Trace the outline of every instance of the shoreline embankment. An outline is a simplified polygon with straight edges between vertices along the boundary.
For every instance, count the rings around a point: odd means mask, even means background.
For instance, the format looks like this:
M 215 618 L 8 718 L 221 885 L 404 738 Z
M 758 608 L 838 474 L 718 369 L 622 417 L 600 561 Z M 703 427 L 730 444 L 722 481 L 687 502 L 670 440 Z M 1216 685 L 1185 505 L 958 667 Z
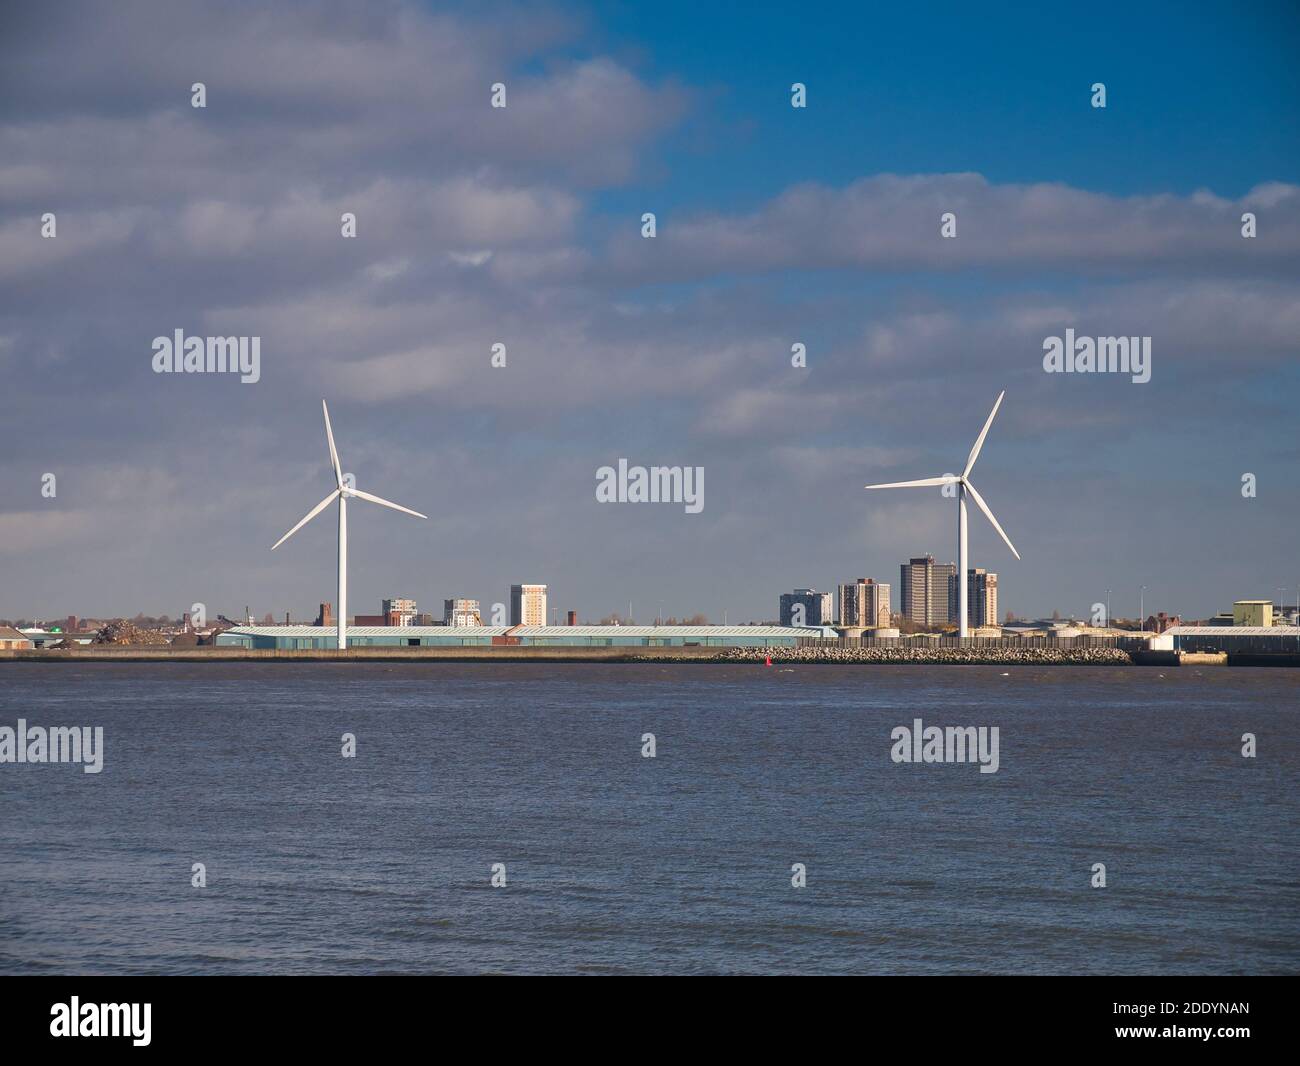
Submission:
M 341 652 L 335 649 L 298 650 L 227 647 L 174 647 L 154 645 L 87 645 L 72 649 L 0 649 L 0 662 L 32 662 L 52 664 L 158 662 L 193 663 L 232 662 L 394 662 L 645 663 L 649 662 L 716 663 L 758 663 L 820 665 L 1148 666 L 1169 667 L 1210 665 L 1300 667 L 1300 655 L 1201 653 L 1166 651 L 1131 651 L 1110 647 L 1004 647 L 827 646 L 791 648 L 482 646 L 452 647 L 354 647 Z
M 773 663 L 888 664 L 915 665 L 1084 665 L 1127 666 L 1135 663 L 1128 651 L 1110 647 L 1028 647 L 1024 648 L 971 646 L 926 648 L 876 645 L 857 647 L 803 647 L 770 652 L 764 649 L 738 648 L 726 649 L 720 660 L 730 662 L 765 661 L 769 654 Z

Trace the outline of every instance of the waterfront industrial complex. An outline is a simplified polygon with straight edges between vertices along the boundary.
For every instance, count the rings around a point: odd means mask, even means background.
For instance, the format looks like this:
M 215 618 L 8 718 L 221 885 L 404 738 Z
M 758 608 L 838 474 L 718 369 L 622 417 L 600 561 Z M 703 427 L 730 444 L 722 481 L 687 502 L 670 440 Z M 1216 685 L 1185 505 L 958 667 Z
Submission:
M 478 599 L 446 598 L 440 619 L 420 611 L 413 597 L 387 598 L 377 614 L 357 614 L 348 620 L 346 650 L 337 649 L 338 622 L 331 603 L 323 602 L 313 624 L 295 624 L 288 615 L 277 625 L 268 614 L 259 624 L 247 610 L 242 622 L 221 616 L 209 623 L 186 612 L 178 624 L 156 629 L 118 619 L 95 628 L 76 616 L 48 626 L 0 627 L 0 658 L 163 658 L 340 656 L 554 658 L 726 658 L 765 657 L 877 662 L 1032 662 L 1181 661 L 1300 662 L 1300 629 L 1293 609 L 1265 600 L 1239 600 L 1231 611 L 1191 625 L 1162 612 L 1116 624 L 1097 619 L 1007 619 L 996 625 L 997 576 L 976 568 L 968 572 L 970 637 L 958 638 L 950 608 L 957 603 L 955 567 L 920 555 L 901 565 L 902 601 L 894 611 L 890 584 L 863 577 L 840 585 L 834 595 L 803 587 L 778 596 L 778 623 L 711 625 L 698 618 L 687 625 L 670 618 L 651 624 L 579 624 L 576 611 L 565 611 L 566 625 L 546 624 L 548 586 L 537 583 L 512 585 L 509 602 L 490 606 L 501 624 L 485 624 Z
M 410 647 L 526 647 L 611 648 L 696 647 L 713 648 L 752 647 L 796 647 L 801 639 L 826 635 L 826 630 L 764 625 L 738 626 L 466 626 L 348 627 L 349 646 L 389 648 Z M 219 634 L 214 644 L 219 647 L 297 650 L 334 648 L 334 630 L 312 626 L 283 626 L 279 627 L 238 627 Z
M 258 625 L 246 607 L 242 623 L 220 615 L 211 623 L 202 603 L 183 613 L 179 628 L 168 620 L 115 619 L 89 631 L 72 615 L 63 626 L 0 626 L 0 657 L 23 657 L 26 652 L 79 653 L 90 645 L 109 658 L 114 648 L 174 648 L 177 654 L 234 653 L 317 656 L 322 653 L 451 654 L 585 652 L 594 657 L 648 652 L 698 657 L 711 653 L 781 655 L 848 661 L 978 661 L 981 656 L 1006 661 L 1113 661 L 1136 654 L 1280 656 L 1300 660 L 1300 586 L 1295 612 L 1288 618 L 1284 602 L 1237 600 L 1231 613 L 1192 626 L 1162 612 L 1114 626 L 1107 603 L 1094 604 L 1089 619 L 1022 621 L 1009 614 L 999 623 L 998 574 L 967 564 L 966 500 L 969 495 L 1017 559 L 1021 557 L 968 478 L 1004 397 L 1000 393 L 971 451 L 963 474 L 866 486 L 870 489 L 939 487 L 958 501 L 958 562 L 940 563 L 930 554 L 914 556 L 899 567 L 899 599 L 893 602 L 891 585 L 866 576 L 839 585 L 836 595 L 807 587 L 780 594 L 777 624 L 709 625 L 703 616 L 639 626 L 630 618 L 607 617 L 598 625 L 580 625 L 575 610 L 566 612 L 566 625 L 548 624 L 548 585 L 518 582 L 510 587 L 509 604 L 493 603 L 485 626 L 479 600 L 460 596 L 444 599 L 441 619 L 420 611 L 414 597 L 389 597 L 376 615 L 349 615 L 347 608 L 348 501 L 366 501 L 419 518 L 424 514 L 356 488 L 352 475 L 342 472 L 326 402 L 321 406 L 335 487 L 270 549 L 275 550 L 328 507 L 337 505 L 337 617 L 332 602 L 322 602 L 313 625 L 295 624 L 287 613 L 281 625 L 269 614 Z

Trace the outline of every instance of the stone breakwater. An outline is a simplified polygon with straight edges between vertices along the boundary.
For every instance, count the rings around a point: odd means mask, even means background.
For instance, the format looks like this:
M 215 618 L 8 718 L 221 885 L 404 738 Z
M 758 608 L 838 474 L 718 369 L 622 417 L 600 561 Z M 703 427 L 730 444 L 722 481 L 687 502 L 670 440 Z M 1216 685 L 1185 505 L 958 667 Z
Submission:
M 764 661 L 769 654 L 773 662 L 994 665 L 1132 665 L 1130 654 L 1118 648 L 1102 647 L 1054 648 L 963 647 L 936 648 L 865 646 L 861 647 L 804 647 L 792 649 L 736 648 L 725 651 L 719 657 L 719 661 Z
M 675 662 L 692 663 L 763 662 L 769 651 L 763 648 L 649 647 L 476 646 L 472 647 L 354 647 L 342 652 L 333 649 L 307 650 L 96 644 L 64 649 L 0 649 L 0 662 L 86 663 L 91 662 L 184 662 L 189 663 L 251 661 L 276 662 L 326 661 L 477 662 Z M 773 662 L 1029 665 L 1072 664 L 1130 664 L 1129 654 L 1112 648 L 1081 648 L 1077 649 L 973 647 L 969 648 L 863 647 L 771 648 Z M 1176 665 L 1175 653 L 1145 653 L 1143 661 L 1153 654 L 1170 656 L 1159 665 Z

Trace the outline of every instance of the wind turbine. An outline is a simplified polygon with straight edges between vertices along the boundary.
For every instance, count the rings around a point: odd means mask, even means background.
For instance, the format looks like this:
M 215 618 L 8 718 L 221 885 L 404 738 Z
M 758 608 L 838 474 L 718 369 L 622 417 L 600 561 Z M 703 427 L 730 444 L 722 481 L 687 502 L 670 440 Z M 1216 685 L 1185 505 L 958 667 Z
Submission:
M 347 620 L 347 502 L 352 496 L 424 519 L 425 515 L 355 488 L 345 485 L 334 440 L 326 403 L 322 399 L 322 405 L 331 461 L 336 480 L 336 489 L 318 504 L 273 546 L 273 551 L 337 499 L 338 503 L 338 601 L 337 646 L 340 651 L 346 649 L 347 643 L 346 626 Z
M 999 395 L 970 453 L 963 473 L 959 476 L 948 475 L 906 482 L 868 485 L 866 489 L 878 489 L 945 486 L 951 484 L 958 485 L 958 584 L 959 606 L 959 638 L 965 640 L 968 636 L 967 603 L 967 518 L 966 499 L 967 493 L 985 515 L 1016 558 L 1020 559 L 1019 554 L 985 502 L 968 478 L 977 459 L 995 416 L 1005 395 L 1005 389 Z

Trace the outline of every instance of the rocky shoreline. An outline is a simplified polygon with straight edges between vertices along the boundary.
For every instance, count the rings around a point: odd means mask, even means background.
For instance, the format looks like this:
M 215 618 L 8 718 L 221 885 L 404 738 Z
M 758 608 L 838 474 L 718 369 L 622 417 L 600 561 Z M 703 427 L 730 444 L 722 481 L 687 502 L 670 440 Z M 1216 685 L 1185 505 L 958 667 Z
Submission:
M 346 661 L 371 662 L 568 662 L 624 663 L 672 662 L 705 664 L 764 663 L 769 655 L 774 663 L 962 665 L 1130 665 L 1136 661 L 1126 652 L 1113 648 L 1017 648 L 999 647 L 929 648 L 902 646 L 772 648 L 642 647 L 354 647 L 342 652 L 330 649 L 304 650 L 97 644 L 65 649 L 0 649 L 0 662 L 79 663 L 104 662 L 173 662 L 177 663 Z
M 897 664 L 1024 665 L 1132 665 L 1134 661 L 1127 651 L 1108 647 L 1044 648 L 971 647 L 934 648 L 865 646 L 861 647 L 806 647 L 791 649 L 740 648 L 729 649 L 718 656 L 718 661 L 765 661 L 770 654 L 772 662 Z

